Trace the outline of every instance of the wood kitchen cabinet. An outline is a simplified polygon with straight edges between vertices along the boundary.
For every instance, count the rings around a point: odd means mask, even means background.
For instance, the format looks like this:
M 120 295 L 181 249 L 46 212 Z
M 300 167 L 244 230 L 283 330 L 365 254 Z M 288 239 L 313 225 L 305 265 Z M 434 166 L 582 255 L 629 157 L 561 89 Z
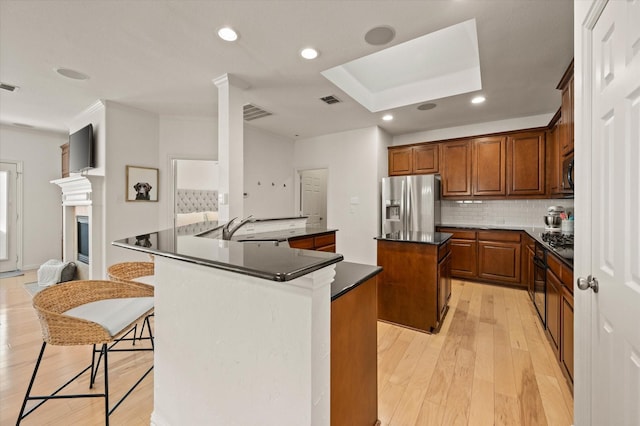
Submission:
M 378 419 L 377 366 L 377 278 L 373 277 L 331 302 L 331 353 L 330 404 L 331 402 L 330 424 L 335 426 L 346 425 L 375 425 Z
M 387 240 L 377 240 L 377 264 L 383 268 L 378 278 L 378 319 L 387 321 L 425 332 L 434 332 L 438 330 L 446 310 L 446 293 L 450 291 L 446 279 L 441 280 L 439 274 L 447 274 L 446 257 L 447 243 L 441 245 Z M 445 263 L 439 262 L 441 258 Z
M 442 168 L 441 172 L 442 186 L 442 197 L 457 197 L 472 196 L 471 166 L 472 162 L 472 145 L 470 140 L 464 140 L 441 143 L 441 158 Z
M 550 128 L 547 132 L 546 137 L 546 180 L 547 192 L 551 197 L 561 195 L 562 191 L 561 182 L 562 165 L 559 147 L 559 135 L 562 117 L 561 116 L 561 112 L 559 109 L 550 124 Z
M 545 196 L 545 131 L 541 131 L 523 132 L 510 135 L 507 139 L 507 171 L 507 196 L 528 196 L 534 198 L 537 196 L 541 197 Z
M 69 144 L 67 143 L 65 144 L 60 146 L 61 150 L 61 177 L 64 178 L 69 177 Z
M 547 334 L 553 350 L 557 357 L 559 356 L 560 347 L 561 325 L 562 282 L 560 280 L 550 269 L 547 269 L 546 284 L 546 322 Z
M 472 191 L 474 196 L 502 196 L 506 195 L 506 177 L 505 179 L 506 167 L 505 163 L 506 157 L 506 136 L 492 136 L 482 138 L 474 139 L 472 143 Z
M 438 232 L 444 232 L 454 234 L 450 241 L 451 261 L 450 273 L 452 277 L 458 278 L 469 279 L 477 278 L 477 235 L 475 230 L 466 230 L 455 228 L 439 228 Z
M 331 252 L 336 253 L 335 236 L 335 231 L 333 231 L 313 236 L 309 236 L 290 238 L 288 241 L 290 247 L 292 248 Z
M 573 271 L 551 252 L 547 252 L 547 319 L 548 335 L 553 338 L 552 345 L 568 382 L 572 385 L 574 372 L 574 343 L 573 280 Z M 551 326 L 549 322 L 549 306 L 551 302 L 554 312 Z
M 439 249 L 438 278 L 438 321 L 441 325 L 447 310 L 449 301 L 451 294 L 451 260 L 450 241 Z
M 417 146 L 401 147 L 388 147 L 389 176 L 407 175 L 416 174 L 429 174 L 438 173 L 439 169 L 439 144 L 426 144 Z
M 508 231 L 478 231 L 478 277 L 483 279 L 519 285 L 521 282 L 521 238 L 520 232 Z
M 561 90 L 562 95 L 561 106 L 561 112 L 562 120 L 560 125 L 559 140 L 559 147 L 561 156 L 566 156 L 574 151 L 574 80 L 573 59 L 558 85 L 556 89 Z

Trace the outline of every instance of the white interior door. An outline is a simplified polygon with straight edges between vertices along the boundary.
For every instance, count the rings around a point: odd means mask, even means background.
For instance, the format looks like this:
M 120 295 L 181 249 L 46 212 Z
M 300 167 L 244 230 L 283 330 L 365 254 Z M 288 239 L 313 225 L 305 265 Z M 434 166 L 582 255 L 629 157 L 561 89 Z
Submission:
M 17 243 L 17 167 L 16 163 L 8 163 L 2 162 L 0 165 L 0 272 L 14 271 L 18 269 Z
M 591 288 L 578 295 L 581 302 L 578 308 L 586 309 L 585 316 L 578 315 L 577 320 L 590 318 L 577 324 L 578 334 L 590 340 L 590 354 L 581 352 L 580 341 L 576 351 L 577 363 L 590 356 L 590 366 L 576 376 L 576 424 L 607 425 L 640 425 L 640 155 L 640 0 L 612 0 L 608 2 L 593 1 L 591 23 L 587 25 L 585 36 L 585 59 L 581 69 L 584 79 L 582 86 L 586 96 L 584 120 L 585 140 L 591 140 L 590 152 L 584 157 L 590 160 L 581 164 L 585 167 L 592 166 L 582 173 L 591 173 L 591 185 L 581 194 L 578 180 L 576 198 L 579 205 L 590 209 L 591 244 L 579 261 L 590 267 L 577 271 L 582 275 L 591 274 L 598 280 L 598 293 Z M 589 411 L 589 418 L 580 415 L 582 408 Z M 589 327 L 588 333 L 580 333 L 580 327 Z M 582 194 L 589 203 L 583 203 Z
M 301 214 L 308 217 L 307 224 L 311 225 L 326 226 L 326 205 L 327 169 L 316 169 L 314 170 L 305 170 L 300 172 L 301 180 Z

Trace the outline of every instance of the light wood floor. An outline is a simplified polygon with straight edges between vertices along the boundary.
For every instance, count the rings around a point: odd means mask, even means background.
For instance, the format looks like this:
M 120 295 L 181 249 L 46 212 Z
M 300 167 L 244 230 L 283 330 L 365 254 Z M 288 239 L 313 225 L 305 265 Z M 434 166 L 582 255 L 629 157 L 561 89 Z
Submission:
M 449 313 L 439 334 L 430 335 L 378 322 L 378 357 L 379 417 L 383 425 L 411 426 L 416 425 L 572 425 L 574 400 L 544 335 L 526 291 L 454 280 Z M 24 276 L 0 280 L 0 425 L 14 424 L 42 341 L 38 322 L 23 283 L 36 281 L 35 271 L 29 271 Z M 103 403 L 99 400 L 61 400 L 48 402 L 24 420 L 22 425 L 103 425 Z M 85 347 L 48 347 L 34 390 L 44 393 L 61 384 L 89 362 L 89 348 Z M 153 403 L 153 378 L 151 374 L 110 417 L 111 425 L 148 425 Z M 114 396 L 120 396 L 151 363 L 151 353 L 113 354 L 110 358 L 110 387 Z M 84 378 L 71 391 L 86 392 L 88 380 Z M 101 391 L 102 382 L 99 375 L 96 390 Z

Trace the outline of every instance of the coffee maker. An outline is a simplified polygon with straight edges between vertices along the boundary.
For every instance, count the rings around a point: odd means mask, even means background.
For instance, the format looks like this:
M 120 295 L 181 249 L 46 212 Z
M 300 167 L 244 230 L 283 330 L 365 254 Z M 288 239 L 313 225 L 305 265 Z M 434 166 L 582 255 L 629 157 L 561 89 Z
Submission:
M 565 210 L 563 206 L 551 206 L 548 208 L 548 212 L 546 216 L 544 216 L 545 228 L 545 232 L 561 232 L 562 217 L 564 216 Z

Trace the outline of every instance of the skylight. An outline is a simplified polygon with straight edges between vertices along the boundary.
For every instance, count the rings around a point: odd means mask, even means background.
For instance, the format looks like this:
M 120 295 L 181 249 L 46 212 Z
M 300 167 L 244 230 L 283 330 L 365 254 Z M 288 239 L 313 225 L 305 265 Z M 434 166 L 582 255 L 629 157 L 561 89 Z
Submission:
M 370 111 L 376 112 L 479 90 L 482 88 L 480 71 L 478 43 L 475 19 L 466 21 L 397 45 L 333 68 L 323 71 L 322 75 L 348 94 Z

